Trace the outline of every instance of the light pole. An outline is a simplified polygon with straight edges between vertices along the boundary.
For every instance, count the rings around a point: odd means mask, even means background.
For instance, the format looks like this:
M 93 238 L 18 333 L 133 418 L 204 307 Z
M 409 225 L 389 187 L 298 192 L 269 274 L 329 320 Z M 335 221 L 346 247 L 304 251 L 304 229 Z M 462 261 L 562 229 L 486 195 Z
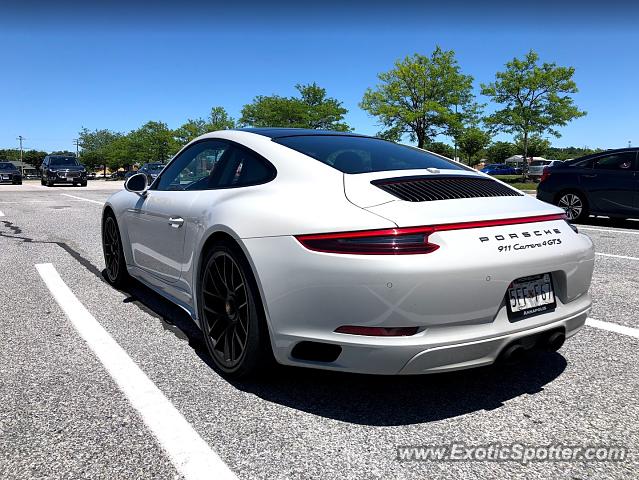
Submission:
M 20 146 L 20 154 L 21 170 L 21 174 L 23 178 L 24 176 L 23 157 L 23 140 L 26 140 L 26 138 L 21 135 L 20 135 L 16 138 L 19 140 Z

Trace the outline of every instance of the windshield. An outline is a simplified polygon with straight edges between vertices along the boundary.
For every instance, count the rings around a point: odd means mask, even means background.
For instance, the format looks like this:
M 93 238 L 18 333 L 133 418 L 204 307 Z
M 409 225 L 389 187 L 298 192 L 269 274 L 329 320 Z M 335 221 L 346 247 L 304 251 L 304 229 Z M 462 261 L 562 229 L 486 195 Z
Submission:
M 50 157 L 49 166 L 59 166 L 78 165 L 78 163 L 75 158 L 76 157 Z
M 343 172 L 351 174 L 384 171 L 435 168 L 442 169 L 465 170 L 462 166 L 433 154 L 414 148 L 379 139 L 367 137 L 326 135 L 307 135 L 279 138 L 273 140 L 278 143 L 309 156 Z
M 160 171 L 163 169 L 164 165 L 165 164 L 161 164 L 157 163 L 159 164 L 146 164 L 139 170 L 142 170 L 155 173 Z
M 17 168 L 11 163 L 0 163 L 0 169 L 3 170 L 14 170 Z
M 550 161 L 532 161 L 530 164 L 530 166 L 543 166 L 547 165 L 551 163 Z

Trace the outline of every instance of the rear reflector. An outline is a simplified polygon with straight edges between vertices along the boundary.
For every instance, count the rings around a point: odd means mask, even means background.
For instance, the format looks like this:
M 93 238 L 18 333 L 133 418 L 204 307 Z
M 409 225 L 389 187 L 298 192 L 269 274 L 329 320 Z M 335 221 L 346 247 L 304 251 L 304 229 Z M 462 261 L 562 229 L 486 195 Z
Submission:
M 309 250 L 329 253 L 386 255 L 411 254 L 424 254 L 436 251 L 440 246 L 429 242 L 429 236 L 435 232 L 520 224 L 559 220 L 565 220 L 565 214 L 554 214 L 537 216 L 490 220 L 476 221 L 426 226 L 375 230 L 321 234 L 301 235 L 294 237 Z
M 355 335 L 372 336 L 410 336 L 418 332 L 418 327 L 373 327 L 351 326 L 341 326 L 335 330 L 335 332 Z

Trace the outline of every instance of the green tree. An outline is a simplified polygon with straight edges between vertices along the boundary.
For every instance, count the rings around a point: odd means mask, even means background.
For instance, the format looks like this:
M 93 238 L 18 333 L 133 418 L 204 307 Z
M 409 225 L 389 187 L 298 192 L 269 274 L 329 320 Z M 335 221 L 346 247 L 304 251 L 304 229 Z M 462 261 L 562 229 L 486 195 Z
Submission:
M 516 154 L 518 148 L 513 143 L 501 141 L 496 141 L 498 142 L 494 142 L 486 148 L 486 157 L 489 162 L 494 163 L 502 163 L 508 158 Z
M 540 135 L 549 134 L 560 137 L 556 127 L 564 126 L 573 119 L 583 116 L 587 113 L 580 110 L 574 105 L 571 95 L 579 91 L 573 79 L 574 67 L 560 67 L 553 63 L 538 64 L 539 56 L 532 50 L 522 59 L 515 58 L 506 64 L 506 70 L 497 73 L 494 82 L 481 85 L 481 93 L 489 97 L 502 107 L 486 119 L 486 124 L 498 130 L 522 135 L 523 156 L 528 159 L 528 146 L 531 135 Z M 523 162 L 525 176 L 527 171 L 527 162 Z
M 531 135 L 528 139 L 528 144 L 526 147 L 524 144 L 524 139 L 522 135 L 518 135 L 515 139 L 515 144 L 518 151 L 521 152 L 527 150 L 527 158 L 539 156 L 544 156 L 548 151 L 551 145 L 550 141 L 541 137 L 537 135 Z
M 79 133 L 80 158 L 81 162 L 89 169 L 94 169 L 101 165 L 104 165 L 107 160 L 110 156 L 110 150 L 114 142 L 123 136 L 121 134 L 107 129 L 98 129 L 91 131 L 83 127 Z
M 230 117 L 224 108 L 220 106 L 216 106 L 211 109 L 208 119 L 199 118 L 197 119 L 189 119 L 174 131 L 174 136 L 178 145 L 183 145 L 203 134 L 214 131 L 236 128 L 236 123 L 234 119 Z
M 479 162 L 478 154 L 486 148 L 491 141 L 491 137 L 490 133 L 474 126 L 469 128 L 465 129 L 459 138 L 459 150 L 469 166 L 473 166 Z
M 397 61 L 392 70 L 378 74 L 379 84 L 374 88 L 367 89 L 360 104 L 361 108 L 377 118 L 384 130 L 379 134 L 387 139 L 398 140 L 406 134 L 421 148 L 439 134 L 443 134 L 458 137 L 464 124 L 475 117 L 479 109 L 472 93 L 472 76 L 462 74 L 453 51 L 445 51 L 437 46 L 429 57 L 418 54 Z
M 337 99 L 326 96 L 326 90 L 313 83 L 306 85 L 297 84 L 295 88 L 299 91 L 300 97 L 282 97 L 277 95 L 267 96 L 258 96 L 254 98 L 253 102 L 244 106 L 241 112 L 240 124 L 245 126 L 264 127 L 290 127 L 347 131 L 351 129 L 344 121 L 344 115 L 348 112 Z
M 173 131 L 169 129 L 166 123 L 155 121 L 149 121 L 140 128 L 129 133 L 127 137 L 130 143 L 128 146 L 130 158 L 128 164 L 136 163 L 159 162 L 165 162 L 169 157 L 177 152 L 179 146 L 174 137 Z
M 429 142 L 424 148 L 429 151 L 433 152 L 452 159 L 454 156 L 454 149 L 449 145 L 443 142 Z

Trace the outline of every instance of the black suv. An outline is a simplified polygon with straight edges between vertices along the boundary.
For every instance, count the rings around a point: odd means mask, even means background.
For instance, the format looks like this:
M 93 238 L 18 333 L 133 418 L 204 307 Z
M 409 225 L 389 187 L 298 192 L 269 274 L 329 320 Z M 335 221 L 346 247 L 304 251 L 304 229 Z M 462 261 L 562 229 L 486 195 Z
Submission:
M 10 182 L 15 185 L 19 185 L 22 184 L 22 176 L 20 172 L 14 164 L 10 162 L 0 162 L 0 182 Z
M 582 157 L 555 165 L 545 167 L 537 191 L 537 198 L 564 208 L 570 221 L 584 221 L 590 214 L 606 216 L 616 219 L 639 218 L 639 161 L 638 156 L 639 148 L 623 148 L 625 149 L 610 150 Z
M 52 155 L 47 155 L 44 159 L 41 168 L 41 185 L 53 186 L 56 183 L 71 183 L 75 186 L 79 185 L 83 186 L 87 186 L 87 172 L 85 167 L 79 163 L 74 156 Z

